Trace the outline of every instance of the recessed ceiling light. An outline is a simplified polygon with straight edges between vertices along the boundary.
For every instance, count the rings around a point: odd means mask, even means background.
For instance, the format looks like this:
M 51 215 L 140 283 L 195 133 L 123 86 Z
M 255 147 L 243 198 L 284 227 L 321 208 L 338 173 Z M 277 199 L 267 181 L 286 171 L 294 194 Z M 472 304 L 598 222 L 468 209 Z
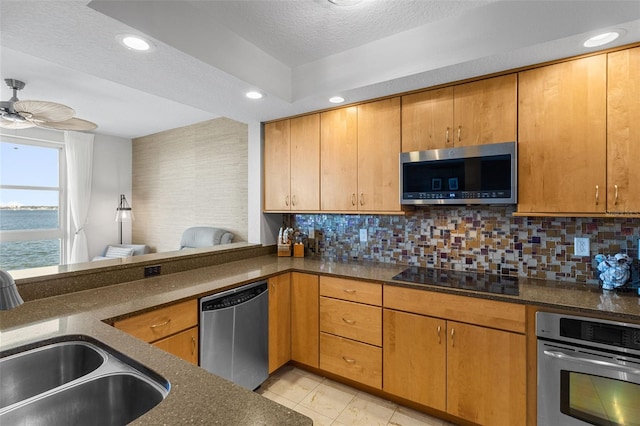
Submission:
M 613 32 L 608 32 L 600 34 L 593 36 L 586 40 L 583 44 L 584 47 L 596 47 L 604 45 L 613 41 L 617 39 L 620 35 L 620 33 L 615 31 L 611 31 Z
M 246 93 L 245 96 L 250 99 L 260 99 L 264 96 L 259 92 L 255 91 L 250 91 Z
M 329 101 L 332 103 L 341 103 L 345 101 L 346 100 L 342 97 L 338 96 L 334 96 L 329 99 Z
M 126 34 L 121 34 L 116 37 L 119 42 L 129 50 L 142 51 L 147 51 L 151 50 L 153 46 L 151 42 L 141 37 L 136 35 Z

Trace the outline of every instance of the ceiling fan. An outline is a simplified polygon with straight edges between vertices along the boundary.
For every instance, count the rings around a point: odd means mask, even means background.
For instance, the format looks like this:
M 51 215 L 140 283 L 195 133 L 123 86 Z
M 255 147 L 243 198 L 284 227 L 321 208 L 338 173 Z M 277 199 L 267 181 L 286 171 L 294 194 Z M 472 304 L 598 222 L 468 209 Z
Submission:
M 13 79 L 4 79 L 5 83 L 13 90 L 13 97 L 8 101 L 4 102 L 0 102 L 0 127 L 11 129 L 23 129 L 33 127 L 38 127 L 50 129 L 63 130 L 88 131 L 97 128 L 96 124 L 89 121 L 73 117 L 75 113 L 74 109 L 62 104 L 52 102 L 31 100 L 20 101 L 17 97 L 17 91 L 24 88 L 25 83 L 19 80 Z

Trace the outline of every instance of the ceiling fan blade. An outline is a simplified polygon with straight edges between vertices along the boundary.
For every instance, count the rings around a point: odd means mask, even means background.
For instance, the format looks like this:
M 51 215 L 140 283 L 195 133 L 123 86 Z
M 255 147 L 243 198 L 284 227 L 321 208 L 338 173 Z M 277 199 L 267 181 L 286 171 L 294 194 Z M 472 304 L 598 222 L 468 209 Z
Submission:
M 60 122 L 70 119 L 75 115 L 75 111 L 71 108 L 65 105 L 57 103 L 44 101 L 25 100 L 23 101 L 16 101 L 14 104 L 14 110 L 30 121 L 39 122 Z
M 35 126 L 35 124 L 29 121 L 18 121 L 8 120 L 0 117 L 0 127 L 8 129 L 23 129 L 30 128 Z
M 52 122 L 35 122 L 33 123 L 39 127 L 59 130 L 63 130 L 86 131 L 93 130 L 98 127 L 95 123 L 85 120 L 77 118 L 72 118 L 64 121 Z

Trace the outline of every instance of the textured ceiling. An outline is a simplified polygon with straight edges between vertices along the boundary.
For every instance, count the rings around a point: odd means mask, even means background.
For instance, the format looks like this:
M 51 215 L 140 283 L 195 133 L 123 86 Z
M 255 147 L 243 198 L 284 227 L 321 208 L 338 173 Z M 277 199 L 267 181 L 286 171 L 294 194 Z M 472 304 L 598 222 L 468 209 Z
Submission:
M 458 1 L 432 0 L 364 0 L 356 6 L 337 7 L 324 0 L 236 0 L 230 1 L 112 0 L 86 1 L 60 0 L 0 0 L 0 70 L 3 78 L 19 78 L 28 84 L 18 97 L 62 102 L 75 108 L 78 116 L 98 123 L 97 132 L 125 137 L 136 137 L 221 116 L 248 123 L 257 122 L 332 107 L 327 98 L 339 93 L 350 103 L 587 52 L 580 42 L 598 30 L 616 28 L 626 30 L 614 46 L 640 41 L 640 1 Z M 116 35 L 131 32 L 148 35 L 156 45 L 154 51 L 141 54 L 124 50 L 115 40 Z M 252 102 L 242 95 L 250 89 L 263 91 L 265 98 Z M 3 101 L 10 97 L 9 89 L 1 85 L 0 94 Z

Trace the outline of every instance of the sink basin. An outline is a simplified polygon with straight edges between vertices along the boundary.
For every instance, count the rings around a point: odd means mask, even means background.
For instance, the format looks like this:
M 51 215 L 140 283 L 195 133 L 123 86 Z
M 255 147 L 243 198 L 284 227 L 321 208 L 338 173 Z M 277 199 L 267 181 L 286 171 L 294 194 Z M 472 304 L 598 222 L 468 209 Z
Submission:
M 92 372 L 102 365 L 105 361 L 105 357 L 91 346 L 80 342 L 66 342 L 48 346 L 17 354 L 0 360 L 0 408 L 2 408 L 55 388 Z
M 137 376 L 129 374 L 116 374 L 96 378 L 36 400 L 8 412 L 0 417 L 2 424 L 15 424 L 52 426 L 73 424 L 98 426 L 117 425 L 124 425 L 136 419 L 162 401 L 164 397 L 158 389 L 145 380 Z
M 109 425 L 123 425 L 131 422 L 161 402 L 168 394 L 170 387 L 169 382 L 142 365 L 96 340 L 86 336 L 66 336 L 56 342 L 43 342 L 42 347 L 12 350 L 10 355 L 0 353 L 0 425 L 36 425 L 58 426 L 74 424 Z

